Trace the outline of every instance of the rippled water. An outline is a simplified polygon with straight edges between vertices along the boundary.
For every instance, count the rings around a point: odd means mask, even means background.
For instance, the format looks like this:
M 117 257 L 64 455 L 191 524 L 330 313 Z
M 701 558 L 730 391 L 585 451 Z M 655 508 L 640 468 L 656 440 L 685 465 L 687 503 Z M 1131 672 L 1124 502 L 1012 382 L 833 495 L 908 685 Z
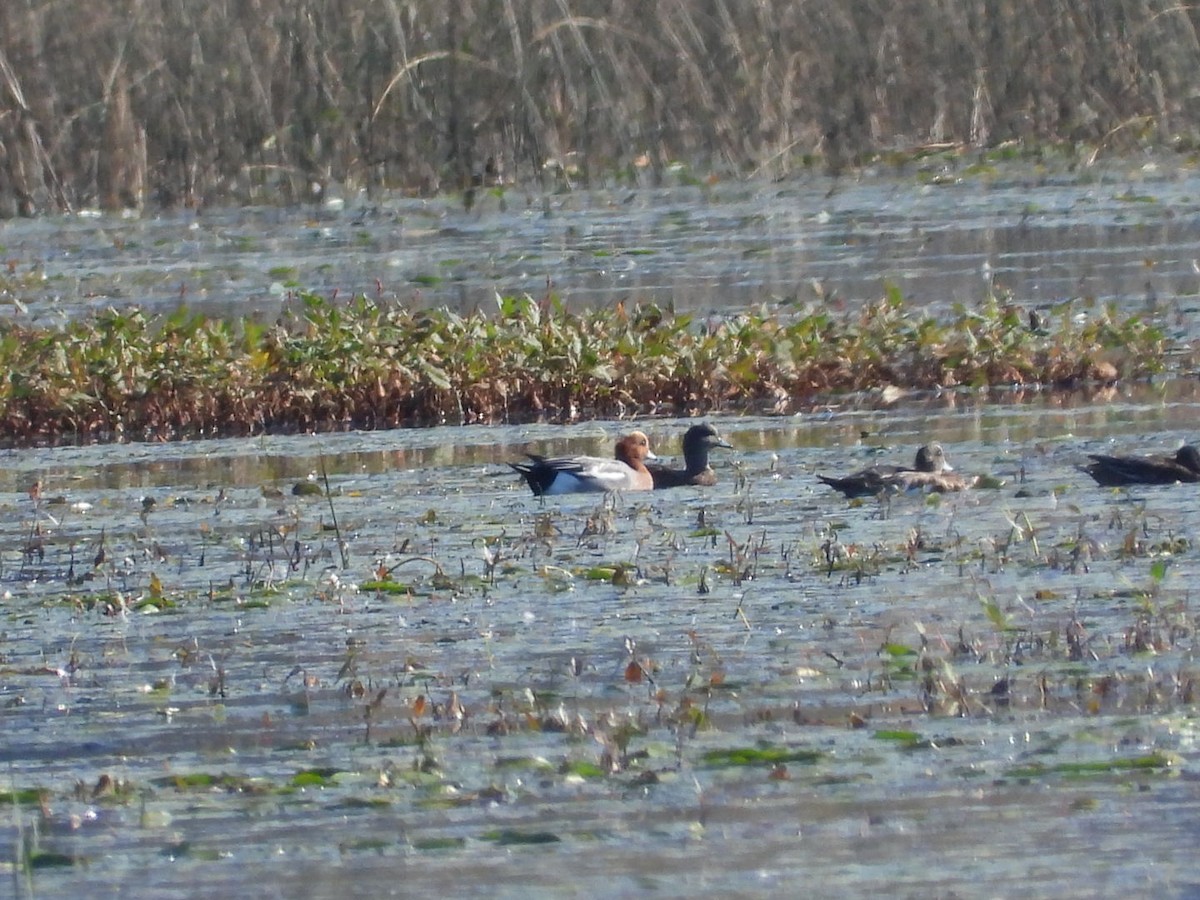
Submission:
M 1196 248 L 1200 237 L 1200 176 L 1189 164 L 1148 160 L 1115 161 L 1070 173 L 1026 166 L 994 168 L 939 161 L 834 180 L 813 175 L 779 183 L 741 182 L 542 195 L 515 189 L 487 195 L 468 213 L 457 199 L 353 198 L 310 209 L 207 210 L 133 219 L 88 215 L 0 223 L 0 246 L 19 275 L 44 274 L 42 288 L 21 291 L 24 313 L 38 319 L 134 302 L 156 310 L 186 306 L 222 314 L 255 311 L 274 316 L 292 288 L 470 308 L 491 305 L 495 292 L 543 294 L 549 284 L 573 306 L 647 298 L 688 310 L 721 310 L 766 300 L 852 302 L 879 297 L 885 280 L 897 283 L 914 303 L 935 307 L 976 302 L 991 286 L 1010 291 L 1033 307 L 1073 298 L 1092 298 L 1136 309 L 1170 303 L 1190 314 L 1200 293 Z
M 504 464 L 527 445 L 553 452 L 605 449 L 619 424 L 476 428 L 6 453 L 0 485 L 4 589 L 0 693 L 6 787 L 44 789 L 46 799 L 4 813 L 5 859 L 11 859 L 16 824 L 74 865 L 42 867 L 12 883 L 39 896 L 348 895 L 518 895 L 534 883 L 553 893 L 788 893 L 816 878 L 822 894 L 1090 896 L 1114 891 L 1184 895 L 1196 884 L 1190 849 L 1195 807 L 1191 583 L 1200 573 L 1194 542 L 1200 519 L 1192 485 L 1111 493 L 1074 468 L 1090 450 L 1173 450 L 1200 403 L 1192 384 L 1110 397 L 938 395 L 886 408 L 824 408 L 789 419 L 730 418 L 717 423 L 737 449 L 720 457 L 718 487 L 623 497 L 597 534 L 598 499 L 583 496 L 540 505 Z M 919 496 L 853 506 L 815 482 L 815 472 L 850 470 L 880 457 L 900 460 L 936 433 L 959 472 L 994 475 L 1003 485 L 931 501 Z M 1168 753 L 1169 771 L 1023 775 L 1023 768 L 1137 758 Z M 922 648 L 946 684 L 961 679 L 961 709 L 941 692 L 927 709 L 911 660 L 881 648 Z M 723 767 L 705 754 L 762 746 L 816 758 Z M 1155 652 L 1133 652 L 1127 638 L 1145 607 L 1163 639 Z M 675 452 L 684 421 L 643 422 L 660 452 Z M 358 588 L 383 564 L 412 592 L 389 596 Z M 333 500 L 292 494 L 324 460 Z M 1072 662 L 1061 641 L 1072 620 L 1087 628 L 1089 655 Z M 862 562 L 829 574 L 822 554 L 830 540 Z M 627 584 L 588 579 L 595 567 L 629 564 Z M 228 779 L 209 788 L 170 780 L 200 774 Z M 331 520 L 334 512 L 350 557 L 343 571 Z M 296 784 L 311 769 L 328 773 L 317 786 Z M 1002 610 L 1008 631 L 989 618 L 983 600 Z M 37 507 L 24 491 L 35 477 L 43 484 Z M 1150 574 L 1156 558 L 1170 560 L 1160 584 Z M 647 677 L 630 682 L 629 660 L 641 661 Z M 1069 563 L 1075 545 L 1087 546 L 1083 565 Z
M 1196 752 L 1193 584 L 1200 572 L 1196 486 L 1102 490 L 1077 468 L 1090 452 L 1169 452 L 1195 436 L 1200 390 L 1192 378 L 1085 393 L 973 392 L 831 398 L 793 417 L 715 419 L 736 449 L 717 456 L 717 487 L 625 496 L 606 509 L 595 496 L 538 503 L 505 464 L 525 451 L 606 454 L 625 422 L 462 428 L 0 452 L 0 896 L 224 897 L 601 895 L 1195 896 Z M 136 222 L 81 219 L 0 225 L 7 256 L 45 266 L 47 293 L 16 314 L 47 317 L 121 299 L 168 305 L 185 296 L 218 311 L 280 302 L 271 282 L 375 290 L 406 296 L 422 272 L 450 273 L 419 288 L 431 302 L 484 303 L 490 290 L 557 288 L 579 303 L 643 290 L 692 308 L 812 295 L 812 278 L 843 299 L 875 295 L 884 276 L 933 303 L 973 299 L 983 287 L 982 267 L 1033 303 L 1089 294 L 1143 307 L 1150 298 L 1190 329 L 1196 220 L 1194 176 L 1129 166 L 1073 179 L 993 179 L 923 187 L 914 177 L 563 196 L 473 210 L 396 200 L 363 209 L 229 213 Z M 903 461 L 936 436 L 959 472 L 990 475 L 989 486 L 962 494 L 850 504 L 815 480 L 881 460 Z M 641 420 L 659 453 L 676 454 L 686 420 Z M 295 493 L 328 477 L 330 497 Z M 404 586 L 394 594 L 368 586 L 381 575 Z M 12 864 L 25 851 L 39 863 L 28 873 Z

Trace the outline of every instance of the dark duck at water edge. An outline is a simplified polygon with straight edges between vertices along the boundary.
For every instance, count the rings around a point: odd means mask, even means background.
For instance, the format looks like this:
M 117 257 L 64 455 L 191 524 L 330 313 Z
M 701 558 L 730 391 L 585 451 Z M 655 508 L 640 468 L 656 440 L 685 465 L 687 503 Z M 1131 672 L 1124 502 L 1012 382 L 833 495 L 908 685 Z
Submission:
M 656 459 L 649 446 L 648 438 L 643 432 L 635 431 L 617 441 L 614 459 L 582 456 L 548 458 L 534 454 L 527 454 L 530 462 L 508 464 L 516 471 L 520 473 L 536 496 L 558 495 L 572 493 L 580 493 L 651 490 L 655 485 L 645 463 L 645 459 Z
M 952 491 L 964 489 L 968 485 L 961 477 L 954 475 L 940 444 L 934 443 L 919 447 L 912 467 L 893 465 L 875 465 L 843 477 L 817 476 L 820 481 L 843 493 L 848 498 L 854 498 L 875 496 L 885 491 L 900 491 L 912 489 L 925 489 L 935 491 Z
M 1102 486 L 1122 486 L 1138 484 L 1151 485 L 1173 484 L 1179 482 L 1194 483 L 1200 481 L 1200 451 L 1194 445 L 1184 445 L 1172 456 L 1118 456 L 1089 454 L 1090 464 L 1079 467 Z
M 648 466 L 655 490 L 684 486 L 714 486 L 717 482 L 717 477 L 709 462 L 710 451 L 717 448 L 732 449 L 731 445 L 723 439 L 711 424 L 696 424 L 688 429 L 682 441 L 682 450 L 686 468 L 681 470 L 660 465 Z

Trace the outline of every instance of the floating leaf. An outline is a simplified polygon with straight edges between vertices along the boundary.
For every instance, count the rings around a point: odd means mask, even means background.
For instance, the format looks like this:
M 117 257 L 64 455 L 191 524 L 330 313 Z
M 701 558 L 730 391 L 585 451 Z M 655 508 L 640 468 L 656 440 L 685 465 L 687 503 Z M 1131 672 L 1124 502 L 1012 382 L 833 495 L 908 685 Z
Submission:
M 1170 769 L 1177 761 L 1168 754 L 1156 751 L 1142 756 L 1088 761 L 1058 763 L 1051 765 L 1037 763 L 1015 767 L 1008 772 L 1010 777 L 1019 778 L 1030 778 L 1057 775 L 1082 777 L 1103 775 L 1121 772 L 1150 772 Z
M 47 792 L 41 789 L 34 788 L 11 791 L 0 791 L 0 806 L 10 807 L 15 806 L 31 806 L 40 804 Z
M 294 787 L 323 787 L 331 785 L 335 777 L 340 774 L 339 770 L 331 768 L 316 768 L 299 771 L 290 781 Z
M 482 840 L 493 842 L 501 846 L 518 845 L 538 845 L 556 843 L 562 841 L 558 836 L 550 832 L 541 831 L 535 832 L 524 832 L 511 829 L 500 829 L 487 832 L 480 836 Z
M 35 851 L 28 856 L 27 865 L 32 869 L 41 869 L 73 866 L 82 859 L 67 854 L 43 851 Z
M 922 739 L 919 733 L 909 730 L 877 730 L 874 734 L 875 739 L 897 742 L 907 744 L 914 744 L 920 742 Z
M 1000 606 L 994 600 L 985 600 L 983 603 L 985 614 L 991 623 L 999 629 L 1007 629 L 1008 625 L 1008 620 Z
M 429 852 L 443 850 L 450 850 L 462 848 L 466 843 L 465 838 L 453 837 L 438 837 L 436 838 L 428 838 L 414 839 L 410 841 L 412 847 L 416 850 Z
M 411 592 L 411 586 L 405 583 L 397 582 L 390 580 L 380 580 L 366 581 L 360 584 L 360 590 L 367 592 L 373 592 L 387 594 L 407 594 Z
M 810 764 L 818 762 L 826 755 L 821 752 L 805 749 L 793 749 L 769 747 L 748 747 L 710 750 L 705 752 L 702 757 L 703 764 L 709 767 L 773 766 L 789 763 L 801 763 Z
M 568 774 L 591 779 L 601 778 L 605 777 L 606 773 L 604 769 L 592 762 L 581 760 L 571 760 L 564 763 L 561 770 L 563 774 Z

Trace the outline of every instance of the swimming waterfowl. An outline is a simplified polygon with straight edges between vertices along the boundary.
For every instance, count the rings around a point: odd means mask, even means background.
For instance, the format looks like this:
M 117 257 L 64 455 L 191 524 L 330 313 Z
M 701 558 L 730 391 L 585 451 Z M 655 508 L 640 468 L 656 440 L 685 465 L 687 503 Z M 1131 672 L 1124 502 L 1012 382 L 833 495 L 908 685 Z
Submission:
M 885 490 L 925 489 L 930 490 L 961 490 L 967 486 L 966 482 L 957 476 L 946 475 L 954 470 L 946 460 L 941 444 L 933 443 L 918 448 L 913 467 L 890 465 L 875 465 L 843 477 L 831 477 L 818 474 L 819 480 L 841 492 L 848 498 L 874 496 Z
M 883 490 L 901 492 L 912 491 L 923 491 L 929 493 L 941 493 L 967 490 L 978 482 L 978 477 L 966 478 L 952 471 L 944 470 L 940 472 L 900 471 L 883 478 Z
M 681 470 L 660 466 L 648 466 L 653 480 L 654 489 L 662 489 L 688 485 L 707 486 L 715 485 L 717 480 L 716 475 L 709 463 L 709 451 L 716 448 L 732 449 L 732 445 L 721 438 L 716 429 L 712 425 L 705 423 L 689 427 L 682 440 L 682 450 L 686 468 Z
M 523 476 L 536 496 L 555 495 L 574 493 L 652 490 L 654 482 L 643 461 L 657 458 L 650 450 L 648 438 L 643 432 L 635 431 L 617 441 L 614 459 L 586 456 L 548 458 L 534 454 L 527 454 L 531 462 L 510 463 L 511 467 Z
M 1099 484 L 1105 486 L 1121 486 L 1135 484 L 1173 484 L 1177 482 L 1195 483 L 1200 480 L 1200 451 L 1194 445 L 1184 445 L 1172 456 L 1117 456 L 1089 454 L 1092 463 L 1079 467 L 1091 476 Z

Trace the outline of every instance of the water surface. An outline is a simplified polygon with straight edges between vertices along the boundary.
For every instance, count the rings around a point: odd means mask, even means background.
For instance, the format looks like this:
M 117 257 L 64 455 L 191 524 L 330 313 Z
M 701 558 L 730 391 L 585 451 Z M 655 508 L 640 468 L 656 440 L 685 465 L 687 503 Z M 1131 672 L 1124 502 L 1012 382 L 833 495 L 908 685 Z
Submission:
M 15 896 L 526 896 L 533 884 L 552 895 L 795 895 L 799 884 L 825 896 L 1192 896 L 1200 889 L 1191 852 L 1197 813 L 1193 586 L 1200 510 L 1194 485 L 1115 491 L 1099 488 L 1079 468 L 1089 452 L 1169 452 L 1195 437 L 1200 401 L 1193 377 L 1069 393 L 1022 390 L 824 398 L 793 417 L 732 416 L 714 420 L 736 449 L 719 456 L 716 488 L 538 503 L 506 464 L 524 452 L 608 454 L 619 431 L 642 426 L 660 454 L 676 454 L 686 420 L 479 427 L 0 452 L 0 791 L 27 791 L 0 812 L 0 872 Z M 215 211 L 129 220 L 86 216 L 0 225 L 0 241 L 18 276 L 46 275 L 9 313 L 43 321 L 111 304 L 277 314 L 291 285 L 465 307 L 490 303 L 493 292 L 557 290 L 573 305 L 645 298 L 703 311 L 761 302 L 850 304 L 878 296 L 885 278 L 937 311 L 1004 287 L 1031 306 L 1096 299 L 1155 314 L 1182 336 L 1193 331 L 1198 184 L 1193 172 L 1137 162 L 1066 175 L 949 173 L 938 185 L 916 171 L 756 184 L 487 198 L 468 213 L 453 201 L 353 200 L 340 209 Z M 936 436 L 959 472 L 989 476 L 988 486 L 961 494 L 848 502 L 815 480 L 882 460 L 902 462 Z M 16 871 L 23 847 L 40 867 Z
M 250 889 L 251 896 L 464 894 L 514 897 L 535 883 L 554 893 L 791 893 L 799 879 L 818 879 L 824 894 L 1088 895 L 1113 891 L 1185 895 L 1195 886 L 1189 838 L 1194 820 L 1193 584 L 1200 514 L 1191 485 L 1119 493 L 1098 488 L 1076 467 L 1090 451 L 1175 449 L 1200 402 L 1188 383 L 1110 397 L 933 395 L 892 406 L 824 407 L 797 417 L 716 420 L 737 449 L 720 457 L 718 487 L 626 496 L 606 511 L 593 496 L 538 503 L 504 464 L 529 446 L 550 452 L 603 449 L 625 424 L 475 428 L 9 452 L 0 483 L 4 590 L 2 669 L 5 787 L 44 789 L 43 812 L 30 802 L 5 813 L 4 840 L 11 852 L 17 826 L 72 864 L 36 870 L 28 881 L 37 896 L 183 896 Z M 902 461 L 936 433 L 959 472 L 992 475 L 1000 486 L 956 495 L 849 504 L 814 479 L 883 458 Z M 660 452 L 673 453 L 687 421 L 642 421 Z M 1070 775 L 1071 767 L 1149 758 L 1158 753 L 1170 766 Z M 779 751 L 785 762 L 729 766 L 721 754 L 743 749 Z M 333 500 L 291 492 L 324 465 Z M 409 590 L 390 595 L 364 588 L 384 567 Z M 1066 633 L 1084 629 L 1086 654 L 1071 659 Z M 618 583 L 588 576 L 617 564 L 629 567 Z M 38 505 L 23 491 L 40 478 Z
M 722 182 L 546 194 L 514 188 L 488 194 L 468 212 L 456 197 L 413 199 L 397 196 L 338 198 L 337 204 L 285 209 L 210 209 L 127 218 L 89 214 L 0 223 L 0 245 L 23 284 L 11 314 L 44 319 L 129 303 L 167 312 L 181 305 L 211 313 L 276 315 L 293 289 L 449 306 L 456 309 L 491 308 L 496 292 L 541 295 L 552 289 L 574 307 L 647 299 L 683 310 L 720 311 L 761 302 L 852 304 L 880 297 L 885 281 L 897 284 L 912 302 L 941 312 L 958 303 L 975 304 L 989 290 L 1010 291 L 1022 303 L 1041 308 L 1072 299 L 1115 303 L 1127 310 L 1158 309 L 1191 316 L 1200 290 L 1196 248 L 1200 237 L 1200 174 L 1178 160 L 1111 161 L 1070 172 L 1022 164 L 999 167 L 940 162 L 869 171 L 851 179 L 806 175 L 782 182 Z

